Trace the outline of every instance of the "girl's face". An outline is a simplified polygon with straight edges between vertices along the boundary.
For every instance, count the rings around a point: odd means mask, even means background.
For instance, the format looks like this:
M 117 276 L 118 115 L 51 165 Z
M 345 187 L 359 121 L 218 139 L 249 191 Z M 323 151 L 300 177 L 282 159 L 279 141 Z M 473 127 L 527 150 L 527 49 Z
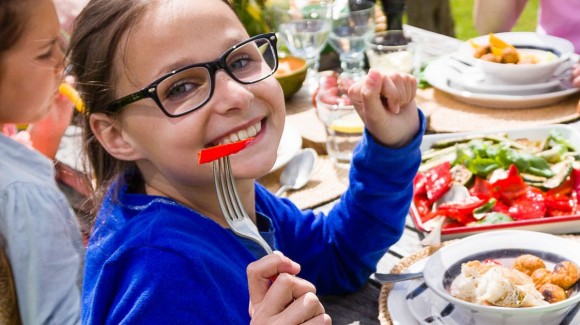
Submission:
M 277 149 L 284 125 L 285 113 L 284 99 L 278 82 L 272 76 L 255 84 L 243 85 L 230 78 L 222 69 L 215 73 L 215 91 L 208 103 L 183 117 L 173 118 L 166 117 L 152 99 L 140 100 L 123 108 L 116 125 L 126 146 L 123 150 L 121 159 L 135 160 L 144 176 L 148 193 L 160 194 L 178 199 L 184 196 L 207 196 L 208 189 L 213 187 L 212 164 L 197 165 L 197 152 L 234 134 L 242 134 L 253 129 L 260 129 L 255 139 L 246 149 L 231 157 L 234 173 L 237 179 L 255 179 L 267 173 L 275 162 Z M 116 99 L 141 89 L 160 77 L 175 69 L 188 65 L 216 60 L 221 54 L 234 45 L 250 38 L 232 10 L 220 0 L 174 0 L 153 3 L 144 16 L 125 36 L 121 43 L 120 54 L 114 63 L 117 74 Z M 197 187 L 200 193 L 193 194 Z
M 0 123 L 29 123 L 37 121 L 46 115 L 55 96 L 62 76 L 64 56 L 60 46 L 60 27 L 54 7 L 51 0 L 40 0 L 31 4 L 23 33 L 19 41 L 10 49 L 2 54 L 0 61 Z

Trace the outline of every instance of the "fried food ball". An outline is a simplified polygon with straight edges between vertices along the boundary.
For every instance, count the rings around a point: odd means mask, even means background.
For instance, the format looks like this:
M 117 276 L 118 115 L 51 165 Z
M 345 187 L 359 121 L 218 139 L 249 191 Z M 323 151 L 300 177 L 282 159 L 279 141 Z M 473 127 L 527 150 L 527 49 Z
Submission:
M 537 269 L 542 268 L 546 268 L 544 261 L 540 258 L 534 255 L 530 254 L 525 254 L 517 257 L 514 262 L 513 268 L 521 272 L 531 276 L 533 272 Z
M 474 56 L 476 58 L 480 58 L 484 55 L 491 52 L 490 47 L 489 45 L 484 45 L 486 46 L 481 46 L 475 49 Z
M 545 300 L 551 304 L 567 299 L 568 297 L 564 289 L 561 287 L 557 285 L 551 283 L 547 283 L 543 285 L 537 290 L 543 295 L 544 300 Z
M 488 53 L 480 57 L 481 60 L 484 60 L 497 63 L 500 63 L 500 61 L 495 55 L 491 53 Z
M 552 278 L 551 282 L 554 284 L 559 286 L 566 290 L 573 286 L 577 282 L 580 277 L 580 272 L 578 268 L 574 263 L 568 261 L 564 261 L 559 263 L 555 266 L 552 274 Z
M 541 268 L 534 270 L 531 276 L 536 288 L 538 289 L 539 288 L 543 285 L 547 283 L 552 283 L 552 271 L 548 270 L 545 268 Z
M 503 63 L 508 63 L 517 64 L 519 61 L 519 56 L 518 52 L 515 48 L 511 47 L 507 47 L 501 50 L 502 61 L 501 59 L 502 64 Z

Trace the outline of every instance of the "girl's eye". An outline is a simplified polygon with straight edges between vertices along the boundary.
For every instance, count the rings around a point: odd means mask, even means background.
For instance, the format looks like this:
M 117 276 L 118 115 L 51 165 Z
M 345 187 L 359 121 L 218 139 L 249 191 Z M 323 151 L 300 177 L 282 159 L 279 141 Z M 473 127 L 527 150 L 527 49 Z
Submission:
M 53 57 L 53 53 L 52 46 L 49 51 L 38 56 L 37 57 L 36 59 L 40 61 L 44 61 L 51 60 Z
M 230 63 L 229 66 L 230 71 L 235 71 L 244 69 L 246 66 L 250 64 L 252 60 L 250 56 L 245 56 L 237 58 Z
M 166 99 L 178 99 L 183 96 L 196 90 L 199 86 L 199 85 L 189 82 L 183 81 L 178 83 L 177 83 L 170 87 L 166 93 Z

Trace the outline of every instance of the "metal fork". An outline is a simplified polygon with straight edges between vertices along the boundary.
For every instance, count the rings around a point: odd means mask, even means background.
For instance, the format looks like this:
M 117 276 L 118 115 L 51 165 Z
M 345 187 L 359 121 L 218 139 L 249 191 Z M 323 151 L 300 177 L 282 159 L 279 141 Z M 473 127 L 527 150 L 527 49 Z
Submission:
M 213 162 L 213 168 L 214 178 L 219 204 L 227 222 L 233 232 L 239 236 L 249 239 L 260 245 L 268 254 L 272 254 L 272 250 L 268 243 L 261 237 L 256 226 L 252 221 L 246 212 L 240 200 L 236 189 L 231 167 L 229 156 L 225 156 Z

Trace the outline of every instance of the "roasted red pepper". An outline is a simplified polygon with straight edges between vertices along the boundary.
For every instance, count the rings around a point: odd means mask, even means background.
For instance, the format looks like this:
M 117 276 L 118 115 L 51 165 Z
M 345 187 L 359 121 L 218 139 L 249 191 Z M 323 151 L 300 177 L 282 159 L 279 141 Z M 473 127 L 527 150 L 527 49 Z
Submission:
M 493 191 L 498 194 L 499 198 L 505 201 L 510 201 L 515 199 L 520 196 L 525 194 L 527 190 L 528 186 L 523 180 L 519 174 L 518 170 L 516 166 L 512 164 L 508 170 L 507 177 L 502 179 L 497 180 L 491 184 Z
M 443 203 L 439 205 L 437 209 L 439 213 L 455 220 L 464 224 L 474 221 L 473 211 L 487 202 L 487 200 L 483 199 L 474 196 L 470 196 L 467 200 L 460 202 L 455 202 Z
M 432 204 L 436 201 L 448 191 L 452 183 L 452 176 L 450 171 L 451 165 L 449 162 L 444 162 L 430 169 L 424 173 L 425 179 L 425 190 L 428 201 Z
M 200 150 L 198 153 L 198 164 L 202 164 L 207 163 L 226 156 L 234 154 L 246 148 L 249 143 L 254 140 L 254 136 L 249 138 L 228 144 L 219 145 L 212 147 Z
M 520 196 L 513 201 L 509 208 L 509 215 L 515 220 L 534 219 L 541 218 L 545 217 L 547 209 L 544 196 L 542 192 L 538 189 L 530 186 L 525 192 L 525 194 Z

